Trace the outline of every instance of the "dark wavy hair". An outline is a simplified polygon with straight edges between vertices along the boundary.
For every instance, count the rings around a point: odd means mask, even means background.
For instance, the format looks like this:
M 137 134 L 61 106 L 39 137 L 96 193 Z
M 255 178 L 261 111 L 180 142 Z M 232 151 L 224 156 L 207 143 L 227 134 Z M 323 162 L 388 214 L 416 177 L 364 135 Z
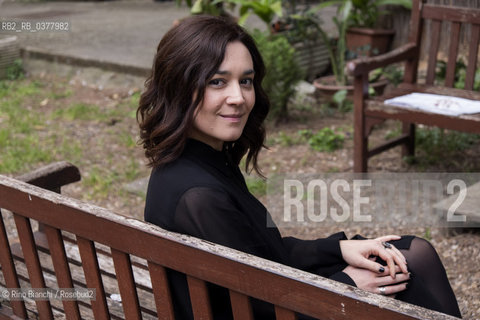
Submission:
M 223 60 L 227 44 L 234 41 L 239 41 L 245 45 L 252 57 L 255 74 L 253 82 L 256 101 L 240 138 L 233 142 L 226 142 L 225 147 L 234 162 L 238 165 L 243 156 L 248 153 L 246 160 L 246 168 L 248 172 L 250 164 L 257 173 L 261 174 L 257 162 L 258 153 L 264 145 L 265 135 L 264 121 L 268 113 L 270 104 L 261 84 L 265 74 L 265 66 L 253 39 L 245 30 L 234 22 L 226 18 L 207 16 L 192 16 L 185 19 L 165 34 L 158 46 L 153 65 L 152 72 L 145 82 L 145 90 L 140 99 L 136 117 L 140 127 L 140 139 L 151 167 L 157 168 L 177 159 L 183 151 L 189 131 L 193 124 L 195 108 L 203 101 L 206 86 L 220 66 Z

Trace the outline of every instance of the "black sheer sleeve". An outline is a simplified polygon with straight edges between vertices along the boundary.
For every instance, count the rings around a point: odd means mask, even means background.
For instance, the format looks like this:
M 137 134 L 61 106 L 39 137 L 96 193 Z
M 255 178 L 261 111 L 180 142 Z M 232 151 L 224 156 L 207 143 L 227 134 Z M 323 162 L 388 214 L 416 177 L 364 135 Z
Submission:
M 174 224 L 176 231 L 181 232 L 248 253 L 263 257 L 266 252 L 266 245 L 261 236 L 254 229 L 253 225 L 237 207 L 231 198 L 224 191 L 211 187 L 194 187 L 185 192 L 178 202 L 174 218 Z
M 327 266 L 342 263 L 344 262 L 341 252 L 339 242 L 341 240 L 348 240 L 342 231 L 327 238 L 322 238 L 314 240 L 304 240 L 291 237 L 283 237 L 284 243 L 290 253 L 291 259 L 296 263 L 295 267 L 302 269 L 310 269 L 311 267 L 322 266 Z
M 196 187 L 190 189 L 181 197 L 176 209 L 174 221 L 176 231 L 188 234 L 248 253 L 279 262 L 286 262 L 293 267 L 334 279 L 352 285 L 356 285 L 347 275 L 340 272 L 346 265 L 342 257 L 339 241 L 348 239 L 342 231 L 327 238 L 312 240 L 303 240 L 292 237 L 282 238 L 283 242 L 275 245 L 284 246 L 276 251 L 283 251 L 288 257 L 283 261 L 279 261 L 271 256 L 273 246 L 266 243 L 259 230 L 254 226 L 236 206 L 233 200 L 224 191 L 209 187 Z

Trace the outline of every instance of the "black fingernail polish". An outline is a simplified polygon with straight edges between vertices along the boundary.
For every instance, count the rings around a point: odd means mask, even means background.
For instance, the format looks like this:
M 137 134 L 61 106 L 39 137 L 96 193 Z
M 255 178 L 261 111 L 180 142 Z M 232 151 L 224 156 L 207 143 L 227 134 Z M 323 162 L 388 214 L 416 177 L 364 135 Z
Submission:
M 405 288 L 408 289 L 409 287 L 409 283 L 407 281 L 406 286 Z
M 380 267 L 379 270 L 380 273 L 382 273 L 386 270 L 385 269 L 384 267 Z

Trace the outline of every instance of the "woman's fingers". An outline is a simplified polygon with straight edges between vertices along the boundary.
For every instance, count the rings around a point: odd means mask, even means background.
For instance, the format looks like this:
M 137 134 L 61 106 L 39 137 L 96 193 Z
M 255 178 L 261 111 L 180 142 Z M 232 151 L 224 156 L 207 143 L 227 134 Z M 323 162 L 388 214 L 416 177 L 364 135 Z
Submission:
M 401 251 L 397 249 L 394 245 L 390 245 L 392 246 L 391 250 L 395 252 L 397 256 L 398 256 L 403 260 L 406 265 L 407 263 L 407 261 L 405 257 L 401 252 Z
M 385 235 L 387 236 L 382 236 L 374 239 L 381 242 L 386 242 L 394 240 L 398 240 L 401 239 L 401 236 L 395 235 Z
M 383 276 L 377 277 L 376 282 L 377 286 L 387 286 L 391 285 L 396 284 L 410 280 L 410 273 L 405 274 L 403 273 L 398 273 L 395 279 L 392 279 L 389 275 L 387 276 Z
M 391 244 L 389 248 L 387 248 L 382 244 L 380 244 L 381 248 L 379 248 L 378 253 L 379 257 L 384 260 L 389 268 L 392 278 L 395 278 L 394 266 L 395 264 L 399 266 L 402 271 L 402 272 L 407 273 L 408 271 L 406 264 L 406 260 L 403 255 L 397 253 L 398 249 L 394 251 L 394 246 L 392 245 Z
M 375 293 L 376 293 L 388 296 L 388 295 L 392 295 L 405 290 L 407 289 L 407 283 L 403 283 L 399 284 L 386 286 L 382 286 L 378 287 Z
M 410 279 L 410 273 L 407 274 L 399 273 L 395 279 L 393 279 L 389 276 L 378 277 L 377 280 L 378 289 L 377 293 L 384 295 L 393 295 L 397 293 L 406 289 L 408 284 L 407 284 Z
M 407 269 L 404 257 L 391 245 L 383 245 L 381 240 L 392 240 L 398 238 L 398 236 L 391 235 L 372 240 L 340 240 L 340 248 L 344 259 L 349 265 L 370 270 L 378 274 L 383 274 L 387 269 L 393 279 L 395 277 L 395 265 L 399 266 L 402 272 L 407 273 Z M 386 262 L 387 267 L 383 266 L 379 263 L 368 259 L 372 256 L 377 256 Z

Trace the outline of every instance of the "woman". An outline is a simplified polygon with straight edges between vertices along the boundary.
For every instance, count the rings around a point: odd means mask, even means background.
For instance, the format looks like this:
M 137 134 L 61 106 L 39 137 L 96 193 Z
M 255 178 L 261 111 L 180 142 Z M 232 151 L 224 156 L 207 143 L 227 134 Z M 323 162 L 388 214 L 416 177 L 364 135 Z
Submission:
M 445 271 L 435 251 L 427 241 L 413 237 L 387 236 L 371 240 L 347 240 L 342 232 L 327 238 L 307 241 L 290 237 L 282 238 L 277 228 L 267 228 L 267 210 L 248 190 L 238 166 L 242 158 L 246 155 L 246 169 L 252 168 L 259 173 L 257 157 L 264 144 L 265 132 L 263 124 L 269 110 L 269 101 L 261 86 L 265 72 L 263 61 L 251 37 L 240 27 L 233 22 L 215 17 L 195 16 L 186 19 L 169 31 L 159 43 L 151 75 L 146 82 L 146 91 L 142 94 L 137 114 L 146 155 L 153 169 L 148 188 L 145 212 L 145 220 L 169 230 L 187 234 L 311 272 L 373 292 L 391 296 L 429 308 L 460 316 L 456 300 L 446 277 Z M 191 319 L 192 315 L 185 276 L 170 270 L 169 276 L 174 302 L 175 313 L 179 319 Z M 209 287 L 215 319 L 232 319 L 227 292 L 213 285 Z M 253 300 L 254 313 L 260 320 L 273 317 L 272 306 Z

